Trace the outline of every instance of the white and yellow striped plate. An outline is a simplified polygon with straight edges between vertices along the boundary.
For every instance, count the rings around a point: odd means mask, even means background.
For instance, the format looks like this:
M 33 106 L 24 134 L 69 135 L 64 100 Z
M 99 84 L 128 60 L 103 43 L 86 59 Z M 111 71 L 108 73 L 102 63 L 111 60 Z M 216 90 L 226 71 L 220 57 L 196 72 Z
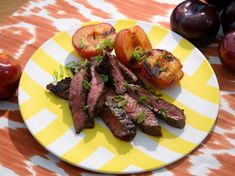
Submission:
M 99 118 L 95 118 L 95 128 L 82 131 L 80 134 L 76 135 L 74 131 L 72 118 L 69 108 L 68 103 L 62 99 L 55 96 L 46 90 L 46 85 L 52 81 L 52 75 L 53 71 L 58 69 L 60 65 L 65 66 L 69 61 L 78 59 L 71 43 L 71 37 L 74 31 L 81 26 L 77 26 L 67 31 L 61 32 L 56 35 L 43 44 L 33 55 L 27 64 L 24 70 L 20 81 L 19 92 L 19 99 L 20 111 L 27 126 L 34 137 L 48 150 L 60 158 L 74 165 L 93 171 L 109 173 L 136 173 L 160 168 L 178 160 L 187 155 L 203 141 L 212 128 L 216 120 L 219 106 L 219 89 L 216 77 L 210 65 L 201 52 L 190 43 L 178 35 L 162 27 L 138 21 L 128 20 L 105 20 L 116 28 L 117 32 L 124 28 L 128 28 L 137 25 L 141 26 L 147 34 L 154 48 L 159 48 L 168 50 L 181 60 L 185 74 L 180 84 L 168 89 L 161 91 L 166 100 L 173 103 L 184 110 L 187 118 L 185 129 L 179 129 L 173 128 L 161 121 L 163 137 L 159 138 L 147 135 L 138 130 L 136 137 L 131 143 L 123 142 L 113 136 L 109 130 Z M 65 72 L 70 77 L 70 72 Z M 87 23 L 82 25 L 86 25 L 92 23 Z

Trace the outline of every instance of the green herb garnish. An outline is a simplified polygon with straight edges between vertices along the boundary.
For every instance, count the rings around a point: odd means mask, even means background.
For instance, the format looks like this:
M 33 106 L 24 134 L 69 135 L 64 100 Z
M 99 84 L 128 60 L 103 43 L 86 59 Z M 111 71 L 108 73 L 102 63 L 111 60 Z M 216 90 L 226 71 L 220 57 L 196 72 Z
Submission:
M 83 105 L 83 111 L 87 111 L 89 107 L 89 105 L 85 105 L 84 107 Z
M 98 63 L 99 62 L 103 59 L 103 56 L 99 55 L 97 56 L 95 56 L 95 59 Z
M 101 79 L 102 77 L 103 82 L 108 82 L 109 78 L 109 76 L 105 74 L 101 74 Z
M 134 58 L 138 61 L 140 61 L 140 59 L 143 53 L 142 51 L 142 47 L 139 46 L 135 48 L 133 54 L 133 58 Z
M 166 54 L 162 54 L 162 57 L 168 61 L 172 61 L 173 60 L 172 57 Z
M 125 100 L 124 96 L 120 95 L 116 95 L 118 96 L 114 96 L 112 99 L 116 102 L 119 102 L 123 100 Z
M 142 96 L 138 98 L 138 102 L 143 104 L 149 97 L 147 96 Z
M 72 61 L 67 63 L 66 65 L 66 69 L 69 69 L 73 71 L 71 72 L 77 73 L 82 69 L 80 68 L 84 68 L 88 66 L 89 63 L 86 58 L 84 61 L 78 61 L 80 62 Z
M 82 49 L 84 47 L 84 43 L 82 39 L 79 39 L 79 43 L 78 41 L 80 49 Z
M 126 105 L 128 101 L 125 99 L 123 100 L 119 102 L 118 101 L 117 108 L 122 108 Z
M 128 85 L 129 85 L 127 81 L 125 79 L 124 84 L 125 85 L 123 86 L 128 87 Z
M 120 95 L 116 95 L 118 96 L 114 96 L 113 99 L 117 104 L 118 102 L 117 107 L 118 108 L 122 108 L 126 105 L 128 101 L 126 100 L 124 96 Z
M 106 48 L 108 48 L 112 49 L 114 46 L 113 41 L 112 43 L 111 39 L 107 39 L 105 40 L 101 43 L 98 43 L 96 47 L 97 50 L 102 50 Z
M 169 118 L 168 117 L 167 113 L 165 109 L 161 109 L 157 112 L 161 115 L 161 117 L 165 118 Z
M 145 119 L 145 115 L 144 111 L 142 111 L 137 114 L 137 119 L 136 120 L 137 124 L 142 124 L 143 123 Z
M 89 90 L 91 85 L 90 84 L 87 80 L 84 80 L 83 82 L 83 86 L 85 90 Z
M 161 72 L 163 72 L 167 70 L 169 68 L 167 67 L 160 67 L 159 70 Z
M 53 83 L 56 84 L 57 82 L 64 78 L 64 69 L 62 65 L 60 65 L 59 68 L 59 70 L 54 70 L 52 74 L 53 80 L 52 84 Z

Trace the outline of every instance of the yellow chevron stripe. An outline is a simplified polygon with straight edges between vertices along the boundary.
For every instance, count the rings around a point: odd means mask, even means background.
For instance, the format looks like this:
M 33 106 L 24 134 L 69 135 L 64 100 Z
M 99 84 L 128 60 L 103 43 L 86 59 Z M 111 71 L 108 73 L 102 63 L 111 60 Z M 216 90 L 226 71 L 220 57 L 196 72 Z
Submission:
M 157 26 L 153 26 L 149 32 L 148 31 L 147 35 L 151 43 L 153 48 L 154 48 L 165 38 L 168 33 L 168 31 L 164 28 Z
M 135 161 L 134 157 L 132 162 L 136 165 L 140 165 L 140 167 L 144 167 L 146 162 L 153 163 L 151 164 L 158 165 L 163 165 L 164 163 L 156 160 L 148 156 L 135 148 L 127 142 L 120 141 L 119 139 L 115 138 L 109 130 L 96 123 L 94 129 L 90 130 L 84 130 L 83 132 L 85 135 L 84 139 L 82 140 L 74 147 L 69 151 L 63 155 L 61 157 L 66 160 L 71 160 L 71 158 L 74 163 L 79 163 L 81 162 L 91 155 L 98 147 L 102 146 L 104 147 L 115 155 L 115 160 L 121 159 L 125 156 L 127 158 L 132 158 L 130 157 L 134 155 L 137 158 L 139 158 L 139 161 Z M 120 164 L 120 170 L 118 169 L 120 171 L 122 170 L 130 164 L 130 160 L 128 159 L 128 162 Z M 104 169 L 109 166 L 104 165 L 106 166 L 102 167 Z M 88 144 L 91 147 L 87 148 Z M 96 141 L 102 141 L 102 143 L 98 142 Z M 112 164 L 112 162 L 109 163 Z M 82 152 L 79 151 L 84 151 Z M 109 164 L 108 162 L 107 165 Z
M 81 26 L 93 25 L 96 24 L 101 23 L 101 21 L 90 21 L 88 22 L 82 23 Z
M 137 21 L 133 20 L 118 20 L 116 24 L 115 23 L 114 27 L 116 30 L 116 32 L 118 32 L 123 29 L 130 28 L 136 25 L 137 23 Z
M 54 37 L 53 36 L 52 40 L 65 50 L 69 53 L 78 58 L 80 58 L 80 57 L 74 49 L 72 43 L 72 37 L 66 32 L 62 32 L 60 33 Z
M 45 71 L 50 74 L 52 75 L 54 71 L 58 71 L 60 66 L 60 62 L 59 64 L 55 59 L 56 58 L 53 58 L 46 54 L 46 53 L 43 49 L 39 48 L 36 53 L 32 56 L 32 60 Z M 73 75 L 70 70 L 66 69 L 65 68 L 63 65 L 64 71 L 65 77 L 72 77 Z

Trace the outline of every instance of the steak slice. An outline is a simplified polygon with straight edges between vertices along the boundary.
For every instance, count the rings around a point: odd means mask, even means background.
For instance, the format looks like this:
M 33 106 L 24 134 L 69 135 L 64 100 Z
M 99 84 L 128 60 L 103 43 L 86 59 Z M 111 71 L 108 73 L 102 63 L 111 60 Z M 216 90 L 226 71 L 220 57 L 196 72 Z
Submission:
M 83 68 L 76 74 L 72 80 L 70 85 L 69 102 L 70 107 L 73 118 L 74 124 L 75 129 L 76 133 L 80 133 L 81 131 L 82 130 L 86 128 L 92 128 L 94 127 L 94 123 L 93 118 L 91 118 L 89 117 L 87 112 L 84 108 L 86 105 L 87 93 L 89 92 L 85 89 L 84 82 L 86 80 L 88 80 L 88 75 L 87 68 Z
M 92 118 L 94 117 L 96 109 L 98 109 L 102 107 L 104 103 L 104 101 L 102 101 L 102 97 L 105 91 L 104 83 L 101 77 L 97 72 L 95 68 L 96 68 L 96 65 L 94 64 L 92 64 L 90 68 L 91 81 L 90 86 L 91 84 L 90 90 L 88 94 L 87 100 L 88 110 L 89 117 Z
M 142 101 L 142 103 L 150 108 L 156 115 L 156 116 L 160 118 L 170 125 L 177 128 L 184 128 L 185 124 L 186 117 L 185 116 L 184 111 L 180 109 L 176 106 L 175 105 L 165 101 L 165 100 L 156 96 L 150 92 L 139 86 L 138 85 L 128 84 L 128 94 L 135 98 L 135 99 L 139 99 L 142 97 L 146 97 L 145 101 Z
M 131 84 L 136 83 L 137 79 L 136 75 L 123 64 L 116 59 L 115 59 L 118 64 L 121 71 L 125 79 L 128 83 L 133 83 Z
M 125 80 L 119 67 L 114 55 L 112 55 L 109 53 L 105 51 L 103 53 L 103 58 L 98 65 L 97 69 L 99 73 L 106 74 L 108 74 L 111 79 L 112 79 L 114 87 L 115 87 L 115 91 L 117 94 L 121 94 L 125 93 L 127 89 L 125 85 Z
M 51 83 L 46 86 L 47 89 L 52 92 L 56 95 L 67 100 L 69 99 L 69 86 L 70 88 L 71 79 L 72 78 L 68 77 L 66 78 L 65 78 L 59 81 L 55 84 Z
M 145 106 L 138 103 L 136 99 L 127 94 L 124 94 L 124 97 L 127 101 L 127 103 L 123 108 L 134 122 L 138 124 L 142 131 L 150 135 L 155 136 L 161 136 L 161 128 L 153 112 Z
M 117 103 L 114 101 L 112 96 L 106 95 L 106 99 L 105 104 L 103 108 L 102 115 L 100 115 L 105 123 L 109 128 L 114 136 L 122 140 L 129 141 L 131 141 L 134 137 L 136 134 L 137 127 L 136 126 L 131 119 L 127 113 L 123 109 L 119 108 L 117 108 Z

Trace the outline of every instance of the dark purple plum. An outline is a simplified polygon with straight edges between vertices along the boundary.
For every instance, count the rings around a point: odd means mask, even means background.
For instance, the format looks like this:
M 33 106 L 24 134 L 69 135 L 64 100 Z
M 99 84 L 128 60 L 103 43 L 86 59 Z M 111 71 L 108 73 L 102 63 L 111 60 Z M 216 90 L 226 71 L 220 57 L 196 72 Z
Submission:
M 205 0 L 207 3 L 213 6 L 214 6 L 219 10 L 220 10 L 224 7 L 233 0 Z
M 222 11 L 220 17 L 220 19 L 224 33 L 229 32 L 231 30 L 235 29 L 235 1 L 232 2 L 225 7 Z
M 225 67 L 226 68 L 234 74 L 235 74 L 235 30 L 232 30 L 223 37 L 219 44 L 218 51 L 220 59 L 222 63 Z
M 211 7 L 204 3 L 200 1 L 196 0 L 186 0 L 176 6 L 171 15 L 170 20 L 171 30 L 179 34 L 187 39 L 197 46 L 203 46 L 210 43 L 215 37 L 217 35 L 220 25 L 219 16 L 215 8 Z

